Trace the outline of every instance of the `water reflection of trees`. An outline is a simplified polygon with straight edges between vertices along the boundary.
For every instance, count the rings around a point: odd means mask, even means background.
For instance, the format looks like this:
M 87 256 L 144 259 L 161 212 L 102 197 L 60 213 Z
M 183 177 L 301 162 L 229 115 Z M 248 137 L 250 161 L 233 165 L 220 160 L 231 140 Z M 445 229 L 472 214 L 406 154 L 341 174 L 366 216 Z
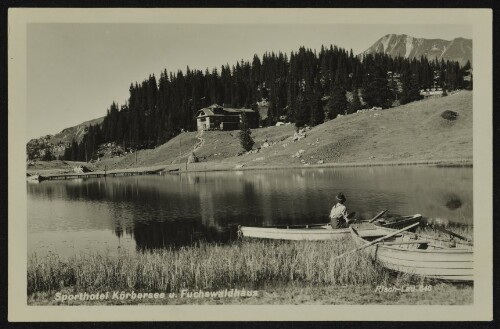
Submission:
M 131 234 L 135 241 L 137 250 L 148 250 L 166 248 L 175 248 L 192 244 L 199 241 L 214 242 L 227 242 L 231 237 L 229 230 L 225 230 L 221 231 L 215 228 L 203 225 L 200 221 L 191 220 L 193 221 L 150 221 L 148 222 L 142 221 L 134 223 Z

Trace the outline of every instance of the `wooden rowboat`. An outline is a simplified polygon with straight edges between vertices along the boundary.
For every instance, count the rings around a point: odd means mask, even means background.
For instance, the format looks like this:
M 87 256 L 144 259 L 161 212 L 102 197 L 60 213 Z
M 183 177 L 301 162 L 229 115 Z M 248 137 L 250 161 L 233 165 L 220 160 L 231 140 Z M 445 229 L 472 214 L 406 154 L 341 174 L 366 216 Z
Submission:
M 351 233 L 349 228 L 333 229 L 328 223 L 323 223 L 321 224 L 297 225 L 269 226 L 260 227 L 240 226 L 238 228 L 238 232 L 239 236 L 249 238 L 271 239 L 284 240 L 300 240 L 313 241 L 336 240 L 347 236 Z M 418 215 L 404 216 L 390 220 L 382 218 L 373 223 L 384 227 L 397 228 L 403 227 L 420 221 L 422 217 L 419 213 Z
M 473 248 L 472 243 L 466 241 L 450 240 L 409 232 L 402 232 L 394 237 L 364 248 L 364 251 L 381 264 L 388 269 L 414 275 L 453 281 L 473 281 Z M 397 230 L 365 223 L 351 225 L 349 229 L 354 240 L 359 247 L 367 244 L 376 239 L 390 234 Z

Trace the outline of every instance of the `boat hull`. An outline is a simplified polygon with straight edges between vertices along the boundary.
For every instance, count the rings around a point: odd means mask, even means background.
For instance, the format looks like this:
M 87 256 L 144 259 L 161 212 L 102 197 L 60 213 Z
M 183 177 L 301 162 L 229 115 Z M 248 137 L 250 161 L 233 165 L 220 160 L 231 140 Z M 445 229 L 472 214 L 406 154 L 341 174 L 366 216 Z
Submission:
M 287 240 L 317 241 L 338 240 L 348 236 L 349 236 L 350 232 L 349 228 L 333 229 L 327 224 L 315 224 L 311 225 L 303 225 L 279 227 L 255 227 L 239 226 L 239 233 L 242 237 L 264 239 Z M 418 214 L 416 215 L 399 217 L 401 218 L 393 222 L 380 222 L 376 224 L 386 227 L 397 228 L 407 226 L 420 221 L 422 217 Z
M 240 227 L 241 236 L 246 237 L 264 239 L 289 240 L 318 241 L 337 240 L 348 236 L 350 232 L 349 228 L 337 229 L 328 228 L 327 225 L 317 228 L 292 229 L 280 228 L 252 227 Z
M 391 270 L 413 275 L 452 281 L 473 281 L 474 264 L 473 263 L 473 250 L 472 246 L 458 244 L 454 247 L 449 247 L 449 241 L 437 240 L 429 236 L 413 234 L 403 234 L 392 241 L 382 242 L 362 249 L 383 266 Z M 351 234 L 356 244 L 360 247 L 369 242 L 368 237 L 373 239 L 378 236 L 386 235 L 395 231 L 387 228 L 376 228 L 371 231 L 363 230 L 362 225 L 350 227 Z M 411 241 L 420 241 L 429 243 L 415 244 Z M 433 246 L 426 249 L 418 249 L 429 245 Z

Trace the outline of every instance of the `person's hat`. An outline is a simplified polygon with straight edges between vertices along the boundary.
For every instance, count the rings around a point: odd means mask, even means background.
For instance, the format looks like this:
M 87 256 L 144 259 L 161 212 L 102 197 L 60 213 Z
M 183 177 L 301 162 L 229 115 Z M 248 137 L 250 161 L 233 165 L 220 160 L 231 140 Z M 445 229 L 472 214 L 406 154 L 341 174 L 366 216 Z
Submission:
M 339 201 L 345 202 L 346 201 L 346 197 L 345 196 L 342 192 L 340 193 L 336 196 L 336 200 Z

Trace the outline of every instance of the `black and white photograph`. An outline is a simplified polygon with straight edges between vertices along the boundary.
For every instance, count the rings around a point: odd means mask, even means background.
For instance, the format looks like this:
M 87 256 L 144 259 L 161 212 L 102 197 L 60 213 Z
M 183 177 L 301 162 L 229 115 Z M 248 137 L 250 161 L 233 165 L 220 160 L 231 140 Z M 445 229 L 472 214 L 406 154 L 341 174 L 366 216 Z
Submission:
M 88 321 L 99 320 L 190 319 L 193 313 L 201 319 L 282 320 L 314 319 L 333 320 L 486 320 L 492 317 L 491 94 L 491 12 L 487 10 L 403 9 L 73 9 L 10 9 L 9 15 L 9 172 L 9 200 L 9 285 L 9 318 L 13 320 Z

